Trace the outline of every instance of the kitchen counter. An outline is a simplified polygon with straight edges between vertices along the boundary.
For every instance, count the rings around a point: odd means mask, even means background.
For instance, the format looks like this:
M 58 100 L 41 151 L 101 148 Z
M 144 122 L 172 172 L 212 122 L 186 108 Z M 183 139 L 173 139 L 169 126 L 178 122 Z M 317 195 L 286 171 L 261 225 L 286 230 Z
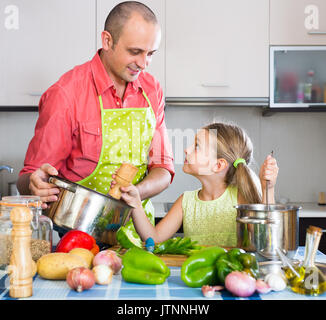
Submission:
M 299 212 L 299 218 L 309 218 L 307 217 L 314 218 L 326 218 L 326 206 L 324 205 L 319 205 L 316 203 L 295 203 L 295 205 L 299 205 L 303 207 L 302 208 Z
M 214 297 L 209 299 L 204 297 L 201 292 L 201 288 L 191 288 L 186 286 L 182 281 L 180 277 L 180 267 L 170 267 L 171 274 L 165 283 L 161 285 L 144 285 L 125 282 L 121 277 L 121 274 L 114 275 L 111 285 L 96 285 L 92 288 L 79 293 L 70 289 L 66 281 L 62 281 L 46 280 L 36 275 L 33 282 L 33 296 L 28 298 L 20 299 L 21 300 L 200 300 L 204 301 L 217 300 L 243 300 L 244 298 L 235 297 L 225 290 L 217 293 Z M 288 288 L 280 292 L 271 292 L 267 294 L 260 294 L 256 293 L 252 296 L 245 300 L 326 300 L 326 293 L 316 297 L 311 297 L 294 293 Z M 0 300 L 18 300 L 12 299 L 9 295 L 9 280 L 4 271 L 0 271 Z M 316 257 L 316 261 L 326 263 L 326 255 L 318 251 Z M 302 260 L 304 253 L 304 247 L 299 247 L 294 258 Z
M 302 207 L 302 208 L 299 212 L 299 218 L 303 218 L 307 217 L 314 218 L 314 217 L 318 218 L 322 217 L 326 218 L 326 206 L 321 206 L 316 203 L 309 203 L 306 202 L 302 203 L 290 203 L 288 204 L 294 205 L 298 205 Z M 166 208 L 165 203 L 161 202 L 154 202 L 153 205 L 155 209 L 155 217 L 160 218 L 164 217 L 166 214 L 168 210 L 164 209 Z

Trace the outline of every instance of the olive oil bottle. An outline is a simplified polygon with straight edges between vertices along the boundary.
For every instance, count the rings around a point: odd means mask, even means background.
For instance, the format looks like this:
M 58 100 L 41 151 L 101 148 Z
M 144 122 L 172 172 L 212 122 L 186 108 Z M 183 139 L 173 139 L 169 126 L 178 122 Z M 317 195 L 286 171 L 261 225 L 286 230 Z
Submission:
M 288 267 L 284 267 L 285 275 L 288 281 L 289 285 L 294 292 L 307 295 L 316 296 L 321 294 L 326 291 L 326 278 L 324 274 L 315 265 L 315 257 L 319 244 L 322 233 L 322 229 L 314 226 L 309 226 L 306 233 L 306 239 L 304 259 L 303 262 L 296 266 L 294 266 L 296 273 L 295 273 Z

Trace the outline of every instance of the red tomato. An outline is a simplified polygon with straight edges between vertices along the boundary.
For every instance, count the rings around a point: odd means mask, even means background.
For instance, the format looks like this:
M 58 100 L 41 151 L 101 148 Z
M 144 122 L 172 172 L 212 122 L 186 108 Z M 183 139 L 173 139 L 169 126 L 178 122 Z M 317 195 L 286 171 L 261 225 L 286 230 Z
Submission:
M 76 230 L 72 230 L 70 231 L 69 231 L 61 238 L 56 247 L 56 252 L 63 252 L 67 253 L 73 249 L 76 248 L 84 248 L 89 250 L 93 252 L 93 253 L 97 251 L 98 249 L 98 245 L 97 247 L 96 241 L 92 236 L 82 231 Z

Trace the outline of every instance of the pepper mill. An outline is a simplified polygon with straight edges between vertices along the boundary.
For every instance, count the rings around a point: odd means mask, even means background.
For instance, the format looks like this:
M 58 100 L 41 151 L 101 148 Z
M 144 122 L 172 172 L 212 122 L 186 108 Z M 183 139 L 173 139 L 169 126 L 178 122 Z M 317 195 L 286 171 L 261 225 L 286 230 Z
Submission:
M 31 236 L 32 232 L 31 227 L 31 221 L 33 216 L 31 210 L 27 207 L 16 207 L 11 210 L 10 216 L 13 226 L 11 233 L 13 247 L 8 268 L 10 279 L 9 295 L 14 298 L 20 298 L 32 296 L 33 292 L 32 286 L 34 270 L 33 262 L 30 249 L 31 243 Z
M 325 192 L 319 192 L 318 203 L 318 205 L 326 205 L 326 203 Z
M 129 163 L 123 163 L 116 173 L 116 184 L 110 189 L 109 194 L 111 196 L 116 199 L 120 199 L 121 198 L 121 194 L 120 187 L 124 187 L 129 186 L 132 181 L 136 175 L 138 171 L 138 168 L 133 165 Z

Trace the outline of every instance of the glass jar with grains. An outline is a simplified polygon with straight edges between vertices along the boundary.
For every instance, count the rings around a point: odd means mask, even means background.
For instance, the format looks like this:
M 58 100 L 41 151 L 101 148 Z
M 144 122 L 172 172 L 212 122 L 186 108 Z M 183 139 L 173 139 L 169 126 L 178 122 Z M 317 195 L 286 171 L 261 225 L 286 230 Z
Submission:
M 52 248 L 53 225 L 51 219 L 43 215 L 42 216 L 41 201 L 39 196 L 28 196 L 22 195 L 20 196 L 11 196 L 3 197 L 0 201 L 0 269 L 4 270 L 10 262 L 10 258 L 12 251 L 12 242 L 11 237 L 12 223 L 10 219 L 10 212 L 14 207 L 21 206 L 26 206 L 31 209 L 33 216 L 31 223 L 32 234 L 31 249 L 32 258 L 35 262 L 43 255 L 51 252 Z

